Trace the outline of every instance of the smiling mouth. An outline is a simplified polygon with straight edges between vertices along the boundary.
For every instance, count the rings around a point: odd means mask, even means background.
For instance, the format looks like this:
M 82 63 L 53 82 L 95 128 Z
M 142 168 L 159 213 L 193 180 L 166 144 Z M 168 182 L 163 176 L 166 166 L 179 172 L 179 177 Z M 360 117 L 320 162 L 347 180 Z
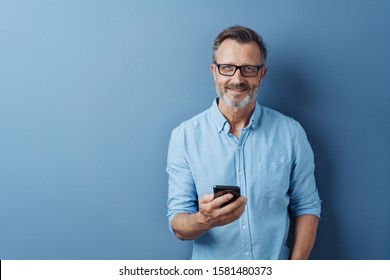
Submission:
M 246 89 L 242 89 L 228 88 L 228 90 L 236 92 L 242 92 L 246 91 Z
M 242 93 L 246 91 L 247 90 L 247 86 L 244 84 L 241 84 L 237 85 L 227 85 L 226 88 L 228 90 L 235 93 Z
M 241 88 L 237 89 L 239 88 L 227 88 L 227 90 L 231 93 L 238 95 L 242 94 L 246 92 L 246 89 Z

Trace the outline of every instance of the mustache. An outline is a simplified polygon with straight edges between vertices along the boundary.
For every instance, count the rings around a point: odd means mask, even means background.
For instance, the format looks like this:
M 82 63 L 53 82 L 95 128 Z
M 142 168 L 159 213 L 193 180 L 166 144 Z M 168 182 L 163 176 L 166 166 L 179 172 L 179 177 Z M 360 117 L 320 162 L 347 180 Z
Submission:
M 249 87 L 248 88 L 247 84 L 243 83 L 235 84 L 237 83 L 230 83 L 226 85 L 225 86 L 225 91 L 226 89 L 237 90 L 247 90 Z

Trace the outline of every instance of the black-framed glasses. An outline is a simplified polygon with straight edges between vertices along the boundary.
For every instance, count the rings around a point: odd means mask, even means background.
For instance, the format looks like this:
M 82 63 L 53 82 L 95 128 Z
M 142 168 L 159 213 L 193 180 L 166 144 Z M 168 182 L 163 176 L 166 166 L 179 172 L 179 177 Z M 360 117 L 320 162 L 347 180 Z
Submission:
M 228 64 L 220 64 L 214 63 L 217 67 L 220 74 L 224 76 L 234 76 L 238 68 L 240 71 L 242 76 L 247 77 L 253 77 L 257 76 L 258 72 L 265 66 L 262 64 L 257 66 L 251 65 L 245 65 L 239 66 Z

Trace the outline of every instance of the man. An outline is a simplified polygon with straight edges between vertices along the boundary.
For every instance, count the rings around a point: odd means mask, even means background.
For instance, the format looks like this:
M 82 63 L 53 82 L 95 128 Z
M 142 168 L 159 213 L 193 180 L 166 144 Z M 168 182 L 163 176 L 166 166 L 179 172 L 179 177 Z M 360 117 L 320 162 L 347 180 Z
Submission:
M 214 43 L 211 71 L 214 77 L 218 96 L 214 101 L 211 108 L 183 123 L 172 132 L 168 154 L 167 171 L 169 175 L 168 215 L 170 226 L 177 238 L 184 240 L 194 240 L 192 259 L 307 259 L 314 244 L 320 212 L 320 201 L 313 174 L 314 170 L 313 154 L 304 131 L 298 122 L 275 111 L 257 104 L 256 97 L 267 71 L 266 62 L 267 50 L 261 37 L 251 29 L 240 26 L 232 26 L 219 34 Z M 220 206 L 233 198 L 230 193 L 216 198 L 212 192 L 213 185 L 236 185 L 240 187 L 242 196 L 224 207 Z M 290 223 L 290 211 L 294 218 L 294 240 L 291 252 L 287 243 Z

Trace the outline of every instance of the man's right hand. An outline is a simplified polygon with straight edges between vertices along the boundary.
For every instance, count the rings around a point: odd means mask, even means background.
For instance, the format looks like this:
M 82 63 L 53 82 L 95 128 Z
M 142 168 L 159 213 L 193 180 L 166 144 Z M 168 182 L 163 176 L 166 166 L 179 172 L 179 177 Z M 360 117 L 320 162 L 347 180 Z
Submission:
M 199 204 L 198 221 L 202 224 L 210 229 L 217 226 L 222 226 L 230 223 L 238 219 L 244 212 L 247 199 L 242 196 L 236 200 L 229 204 L 221 208 L 224 203 L 227 202 L 233 198 L 233 194 L 226 194 L 220 197 L 214 198 L 214 194 L 206 194 L 200 199 Z
M 227 194 L 214 199 L 214 194 L 205 194 L 199 201 L 199 212 L 193 214 L 183 213 L 177 214 L 172 221 L 172 226 L 178 238 L 190 240 L 197 239 L 213 227 L 222 226 L 230 223 L 236 220 L 244 213 L 247 200 L 247 198 L 242 196 L 228 205 L 221 207 L 222 204 L 232 199 L 233 195 L 231 194 Z

